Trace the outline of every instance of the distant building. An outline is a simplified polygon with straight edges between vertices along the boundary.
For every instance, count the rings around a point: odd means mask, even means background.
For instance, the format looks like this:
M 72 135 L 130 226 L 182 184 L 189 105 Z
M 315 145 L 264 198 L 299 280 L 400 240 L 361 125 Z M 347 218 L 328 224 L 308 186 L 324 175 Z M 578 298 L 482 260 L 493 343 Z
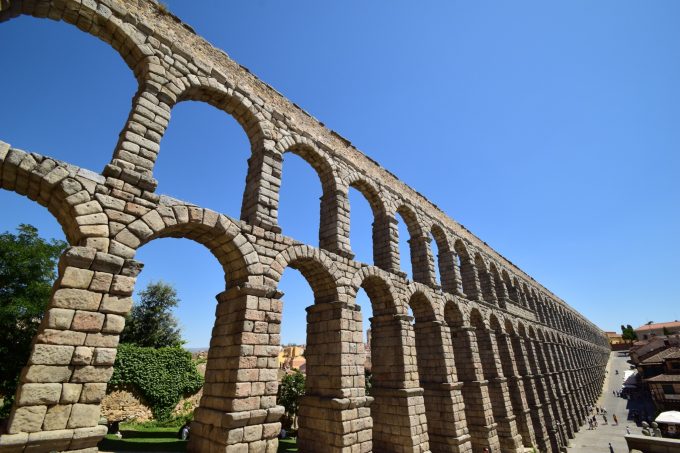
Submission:
M 636 341 L 630 349 L 630 362 L 636 366 L 638 375 L 642 382 L 649 390 L 656 406 L 659 411 L 680 410 L 680 335 L 650 336 L 648 339 Z
M 676 321 L 669 322 L 646 324 L 635 329 L 638 340 L 647 340 L 654 336 L 661 336 L 680 333 L 680 321 L 674 320 Z
M 609 341 L 610 346 L 614 349 L 619 345 L 624 345 L 627 343 L 622 339 L 622 334 L 615 332 L 605 332 Z
M 297 369 L 304 373 L 306 366 L 306 361 L 304 355 L 305 349 L 305 345 L 290 345 L 282 348 L 278 356 L 278 360 L 279 368 L 284 370 Z
M 680 409 L 680 347 L 670 347 L 645 359 L 641 363 L 647 374 L 654 374 L 654 377 L 645 377 L 644 382 L 648 385 L 654 401 L 657 407 L 661 411 L 676 410 Z
M 637 365 L 645 358 L 650 356 L 650 355 L 671 346 L 680 346 L 680 335 L 672 335 L 670 336 L 655 336 L 645 340 L 638 340 L 634 342 L 629 351 L 630 358 L 632 363 Z

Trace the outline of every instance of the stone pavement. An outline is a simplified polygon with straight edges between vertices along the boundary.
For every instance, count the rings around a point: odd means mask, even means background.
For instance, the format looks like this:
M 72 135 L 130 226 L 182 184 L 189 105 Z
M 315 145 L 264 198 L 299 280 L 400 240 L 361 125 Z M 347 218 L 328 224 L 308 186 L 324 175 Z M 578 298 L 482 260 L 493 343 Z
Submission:
M 603 392 L 598 399 L 597 406 L 606 408 L 609 425 L 604 425 L 602 416 L 597 414 L 598 428 L 589 431 L 587 423 L 581 427 L 580 431 L 576 434 L 575 439 L 570 440 L 568 453 L 611 453 L 608 446 L 610 442 L 616 453 L 625 453 L 629 451 L 624 437 L 626 433 L 626 426 L 629 426 L 632 434 L 641 434 L 641 427 L 638 427 L 633 419 L 628 419 L 630 409 L 637 408 L 640 402 L 624 399 L 613 395 L 612 391 L 621 389 L 624 371 L 628 370 L 630 366 L 627 362 L 628 356 L 619 357 L 619 352 L 612 352 L 607 367 L 607 373 L 603 387 Z M 614 425 L 612 417 L 615 413 L 619 421 L 619 425 Z M 653 413 L 648 406 L 648 413 Z M 619 370 L 619 376 L 614 373 Z

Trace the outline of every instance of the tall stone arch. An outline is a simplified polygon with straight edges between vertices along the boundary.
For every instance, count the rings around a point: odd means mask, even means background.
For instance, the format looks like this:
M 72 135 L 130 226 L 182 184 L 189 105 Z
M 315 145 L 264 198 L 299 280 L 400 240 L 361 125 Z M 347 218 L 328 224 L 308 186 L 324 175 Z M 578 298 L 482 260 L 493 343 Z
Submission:
M 0 435 L 2 451 L 92 450 L 105 431 L 97 425 L 98 403 L 104 393 L 136 277 L 143 266 L 134 259 L 138 248 L 161 237 L 182 237 L 201 243 L 211 251 L 225 269 L 225 290 L 217 296 L 217 314 L 206 389 L 192 427 L 191 451 L 233 450 L 274 451 L 283 411 L 276 400 L 282 302 L 278 284 L 286 267 L 297 268 L 311 285 L 316 301 L 307 311 L 309 391 L 302 405 L 300 446 L 309 451 L 395 451 L 470 452 L 484 446 L 513 452 L 530 445 L 554 453 L 558 432 L 545 429 L 546 420 L 563 420 L 567 436 L 601 387 L 607 355 L 605 339 L 597 328 L 470 232 L 339 136 L 195 34 L 192 29 L 154 2 L 114 0 L 0 0 L 0 22 L 23 14 L 65 21 L 113 45 L 132 70 L 140 85 L 111 163 L 99 174 L 0 143 L 0 186 L 38 201 L 59 219 L 71 246 L 62 258 L 59 280 L 23 379 L 9 434 Z M 155 192 L 154 165 L 173 105 L 184 100 L 204 101 L 235 117 L 249 137 L 251 148 L 240 221 Z M 319 247 L 302 244 L 281 234 L 277 216 L 283 152 L 295 152 L 313 166 L 322 183 Z M 354 261 L 349 242 L 348 187 L 355 187 L 366 197 L 373 211 L 374 265 Z M 378 352 L 374 394 L 366 395 L 362 335 L 364 320 L 354 298 L 359 288 L 365 288 L 373 305 L 373 342 Z M 395 212 L 403 213 L 409 230 L 414 283 L 400 271 Z M 442 288 L 437 287 L 430 237 L 437 243 Z M 567 407 L 556 406 L 557 399 L 566 396 Z M 407 313 L 412 307 L 416 323 Z

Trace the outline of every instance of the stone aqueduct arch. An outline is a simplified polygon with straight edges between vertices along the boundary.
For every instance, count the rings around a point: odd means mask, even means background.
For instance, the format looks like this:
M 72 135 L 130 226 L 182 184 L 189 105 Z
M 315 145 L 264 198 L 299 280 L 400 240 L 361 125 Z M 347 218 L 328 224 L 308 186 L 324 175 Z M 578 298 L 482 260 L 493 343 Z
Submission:
M 225 292 L 219 293 L 203 396 L 192 426 L 191 451 L 276 452 L 282 407 L 276 405 L 277 360 L 282 305 L 277 285 L 286 266 L 300 270 L 314 291 L 314 304 L 307 309 L 308 389 L 301 408 L 299 447 L 307 452 L 472 452 L 488 446 L 494 451 L 517 452 L 530 445 L 555 453 L 586 418 L 586 407 L 599 395 L 609 350 L 602 331 L 348 142 L 266 85 L 152 1 L 114 0 L 0 0 L 0 22 L 24 15 L 64 21 L 111 44 L 134 72 L 139 86 L 109 165 L 97 173 L 0 143 L 0 186 L 46 206 L 63 228 L 70 246 L 62 256 L 51 302 L 23 373 L 7 432 L 0 436 L 0 452 L 94 451 L 106 428 L 98 425 L 99 411 L 141 263 L 134 260 L 137 248 L 158 237 L 186 237 L 205 245 L 225 268 Z M 155 193 L 154 164 L 175 103 L 190 99 L 206 102 L 234 116 L 249 137 L 251 152 L 240 221 Z M 283 152 L 296 152 L 316 169 L 323 188 L 318 249 L 281 235 L 277 215 Z M 359 189 L 373 209 L 373 264 L 354 262 L 349 239 L 349 186 Z M 362 345 L 362 317 L 354 296 L 364 287 L 373 305 L 372 331 L 374 382 L 370 397 L 365 394 Z M 400 267 L 396 212 L 408 222 L 414 282 L 406 279 Z M 441 272 L 441 287 L 435 280 L 435 260 Z M 431 239 L 437 241 L 438 257 L 432 256 Z

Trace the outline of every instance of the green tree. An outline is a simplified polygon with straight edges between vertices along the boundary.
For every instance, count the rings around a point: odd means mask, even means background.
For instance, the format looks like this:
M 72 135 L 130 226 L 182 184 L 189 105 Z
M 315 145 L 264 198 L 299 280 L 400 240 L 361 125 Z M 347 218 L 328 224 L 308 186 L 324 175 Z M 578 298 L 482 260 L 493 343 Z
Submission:
M 2 401 L 0 417 L 6 416 L 11 406 L 18 381 L 18 376 L 22 367 L 27 363 L 32 340 L 36 333 L 49 301 L 53 283 L 56 278 L 56 268 L 59 257 L 67 245 L 64 241 L 43 239 L 39 237 L 37 228 L 22 223 L 17 229 L 17 235 L 7 232 L 0 234 L 0 331 L 2 335 L 0 342 L 0 394 Z
M 284 376 L 279 386 L 278 392 L 277 403 L 284 407 L 288 421 L 288 425 L 292 428 L 296 426 L 296 419 L 299 409 L 300 398 L 305 394 L 305 375 L 296 369 L 293 373 Z
M 629 342 L 633 342 L 633 341 L 637 340 L 637 335 L 635 331 L 631 325 L 626 325 L 628 326 L 621 325 L 622 335 L 622 339 Z
M 145 289 L 139 292 L 140 300 L 134 304 L 126 322 L 126 326 L 121 335 L 121 342 L 134 344 L 138 346 L 155 348 L 180 346 L 184 343 L 178 323 L 170 310 L 179 304 L 180 300 L 175 289 L 170 284 L 161 281 L 150 283 Z

